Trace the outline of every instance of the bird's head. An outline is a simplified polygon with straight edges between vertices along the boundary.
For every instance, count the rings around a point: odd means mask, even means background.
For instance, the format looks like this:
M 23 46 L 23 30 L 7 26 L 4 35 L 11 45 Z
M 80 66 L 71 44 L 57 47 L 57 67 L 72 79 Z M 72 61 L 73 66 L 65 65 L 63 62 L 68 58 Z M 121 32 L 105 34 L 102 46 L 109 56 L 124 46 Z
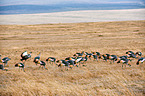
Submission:
M 47 58 L 46 60 L 47 62 L 49 58 Z

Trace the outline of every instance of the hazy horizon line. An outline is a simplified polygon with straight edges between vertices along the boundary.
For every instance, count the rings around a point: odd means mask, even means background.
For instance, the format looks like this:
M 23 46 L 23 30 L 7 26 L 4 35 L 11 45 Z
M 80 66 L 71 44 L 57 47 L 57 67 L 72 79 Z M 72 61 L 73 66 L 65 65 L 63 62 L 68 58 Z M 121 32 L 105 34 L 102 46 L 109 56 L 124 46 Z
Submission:
M 98 2 L 94 3 L 90 2 L 81 2 L 83 3 L 79 2 L 65 2 L 61 3 L 63 2 L 59 3 L 53 3 L 47 4 L 49 3 L 43 4 L 39 3 L 41 4 L 33 3 L 23 3 L 9 4 L 1 4 L 0 2 L 0 6 L 6 6 L 19 5 L 64 5 L 77 4 L 138 4 L 145 5 L 144 2 L 138 1 L 139 2 L 135 1 L 122 1 L 118 2 Z

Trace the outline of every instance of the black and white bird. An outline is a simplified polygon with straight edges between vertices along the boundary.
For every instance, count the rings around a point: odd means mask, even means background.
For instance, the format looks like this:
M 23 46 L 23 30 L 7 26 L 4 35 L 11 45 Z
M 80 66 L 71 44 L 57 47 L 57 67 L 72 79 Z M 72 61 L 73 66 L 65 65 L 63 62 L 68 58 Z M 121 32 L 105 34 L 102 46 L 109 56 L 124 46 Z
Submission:
M 2 70 L 6 70 L 7 72 L 8 68 L 4 68 L 4 67 L 1 63 L 0 65 L 0 69 Z
M 137 56 L 141 57 L 142 55 L 143 54 L 139 51 L 135 53 L 136 55 Z
M 77 57 L 75 61 L 77 68 L 79 65 L 86 66 L 85 62 L 88 60 L 88 55 L 81 57 Z
M 73 66 L 77 66 L 75 65 L 76 63 L 72 60 L 67 60 L 67 61 L 69 64 L 69 68 L 71 68 L 72 70 Z
M 25 60 L 25 61 L 30 58 L 31 58 L 31 53 L 32 53 L 31 51 L 28 55 L 27 51 L 23 52 L 21 55 L 21 60 L 20 58 L 21 61 Z
M 0 56 L 0 62 L 4 63 L 4 66 L 7 66 L 8 65 L 8 61 L 10 61 L 12 59 L 8 57 L 3 57 L 5 58 L 1 59 L 1 54 Z
M 39 52 L 38 56 L 35 57 L 33 61 L 36 65 L 37 65 L 37 64 L 40 59 L 41 52 Z
M 137 58 L 136 55 L 137 54 L 127 54 L 128 58 Z
M 93 53 L 91 53 L 85 52 L 85 56 L 87 56 L 91 61 L 91 56 L 92 58 Z
M 65 66 L 65 70 L 68 70 L 69 66 L 69 62 L 66 61 L 68 60 L 58 60 L 55 62 L 59 64 L 57 64 L 58 66 L 59 67 L 64 68 Z M 63 70 L 62 68 L 61 70 Z
M 71 60 L 75 62 L 75 61 L 77 57 L 69 57 L 65 58 L 66 62 L 68 60 Z
M 16 65 L 15 63 L 15 67 L 19 67 L 19 69 L 23 69 L 23 70 L 25 73 L 24 66 L 25 68 L 24 63 L 17 63 Z
M 136 54 L 132 51 L 127 51 L 126 54 Z
M 125 55 L 126 56 L 121 56 L 118 58 L 119 60 L 121 59 L 125 59 L 129 58 Z
M 104 60 L 105 61 L 107 61 L 107 57 L 104 53 L 103 56 L 102 54 L 100 58 Z
M 98 61 L 98 55 L 94 52 L 92 52 L 92 56 L 94 60 L 95 62 L 95 60 Z
M 78 56 L 83 56 L 84 55 L 84 51 L 80 52 L 82 53 L 76 53 L 72 56 L 80 57 Z
M 122 68 L 123 68 L 124 63 L 126 68 L 126 65 L 131 66 L 131 62 L 130 61 L 132 60 L 128 59 L 121 59 L 116 63 L 122 63 Z
M 101 56 L 100 52 L 96 52 L 96 54 L 98 57 Z
M 56 62 L 56 58 L 52 57 L 48 57 L 46 60 L 48 65 L 48 61 L 50 64 L 54 64 L 53 63 L 57 65 Z
M 40 65 L 39 69 L 41 67 L 46 69 L 47 70 L 49 69 L 45 67 L 46 65 L 47 64 L 43 61 L 39 60 L 37 64 L 41 64 Z
M 117 56 L 115 55 L 111 55 L 109 56 L 109 60 L 110 60 L 114 63 L 116 60 L 117 62 Z M 110 63 L 111 63 L 111 62 L 110 61 Z
M 136 63 L 138 65 L 144 62 L 145 60 L 145 58 L 141 57 L 141 59 L 140 57 Z

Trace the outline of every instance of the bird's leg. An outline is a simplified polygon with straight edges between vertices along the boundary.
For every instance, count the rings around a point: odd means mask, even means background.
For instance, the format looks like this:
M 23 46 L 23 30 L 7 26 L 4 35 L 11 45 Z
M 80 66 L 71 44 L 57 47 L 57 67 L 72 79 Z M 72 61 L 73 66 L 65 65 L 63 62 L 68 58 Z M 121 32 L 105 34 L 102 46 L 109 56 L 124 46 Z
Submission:
M 24 67 L 23 70 L 25 73 Z

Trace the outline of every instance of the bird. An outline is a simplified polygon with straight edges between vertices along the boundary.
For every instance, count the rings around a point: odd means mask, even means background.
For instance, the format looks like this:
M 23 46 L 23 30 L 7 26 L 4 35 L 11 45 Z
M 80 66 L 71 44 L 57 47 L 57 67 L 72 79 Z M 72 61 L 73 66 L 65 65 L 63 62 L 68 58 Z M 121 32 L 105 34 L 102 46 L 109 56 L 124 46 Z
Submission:
M 105 61 L 107 61 L 107 56 L 104 54 L 99 57 Z
M 46 60 L 48 64 L 48 60 L 50 64 L 54 64 L 53 63 L 57 65 L 56 62 L 56 58 L 52 57 L 48 57 Z
M 135 54 L 128 54 L 128 56 L 127 54 L 128 58 L 137 58 Z
M 129 57 L 125 56 L 121 56 L 117 59 L 121 60 L 119 59 L 127 59 Z
M 26 62 L 22 63 L 19 63 L 15 64 L 15 67 L 19 67 L 19 69 L 23 69 L 24 73 L 25 72 L 24 67 L 24 63 Z
M 83 50 L 81 53 L 76 53 L 72 56 L 80 57 L 78 56 L 83 56 L 84 52 Z
M 109 60 L 112 60 L 113 64 L 116 60 L 117 62 L 117 56 L 115 55 L 110 55 L 109 58 Z M 110 63 L 111 63 L 111 62 L 110 61 Z
M 86 66 L 86 64 L 84 64 L 88 59 L 89 58 L 87 54 L 86 56 L 81 57 L 84 59 L 80 60 L 84 63 L 82 63 L 83 65 L 81 66 Z
M 5 58 L 1 59 L 1 54 L 0 56 L 0 62 L 4 63 L 4 66 L 7 66 L 8 65 L 8 61 L 10 61 L 12 59 L 8 57 L 3 57 Z
M 139 64 L 144 62 L 145 60 L 145 58 L 141 57 L 141 59 L 140 57 L 136 63 L 136 65 L 140 65 Z
M 21 60 L 20 58 L 21 61 L 25 60 L 25 61 L 30 58 L 31 58 L 31 53 L 32 53 L 31 51 L 28 55 L 27 51 L 23 52 L 21 55 Z
M 93 54 L 91 53 L 85 52 L 85 56 L 86 54 L 87 56 L 91 61 L 91 58 Z
M 71 60 L 75 61 L 76 59 L 76 57 L 68 57 L 64 59 L 67 60 Z
M 83 57 L 77 57 L 75 61 L 77 67 L 79 66 L 77 65 L 81 65 L 79 64 L 83 61 Z
M 126 54 L 136 54 L 132 51 L 127 51 Z
M 49 69 L 45 67 L 46 65 L 47 64 L 43 61 L 39 60 L 37 64 L 41 64 L 40 65 L 39 69 L 41 67 L 46 69 L 47 70 Z
M 108 58 L 106 59 L 109 59 L 110 55 L 111 54 L 106 54 L 104 55 Z
M 28 55 L 27 51 L 24 51 L 21 55 L 21 57 L 25 57 L 23 56 Z
M 96 55 L 99 56 L 101 55 L 100 52 L 96 52 Z
M 65 70 L 68 70 L 69 66 L 69 62 L 66 61 L 68 60 L 58 60 L 56 61 L 58 64 L 57 63 L 58 67 L 64 68 L 65 66 Z M 62 68 L 61 70 L 63 70 Z
M 123 64 L 125 64 L 129 66 L 131 66 L 130 60 L 131 61 L 130 59 L 121 59 L 116 63 L 122 63 L 122 67 L 123 69 Z M 126 67 L 126 66 L 125 65 L 125 67 Z
M 94 60 L 98 61 L 97 58 L 98 60 L 98 55 L 94 52 L 92 52 L 93 55 L 92 56 Z
M 1 70 L 5 70 L 8 71 L 8 68 L 3 68 L 5 67 L 1 64 L 0 63 L 0 68 Z
M 78 66 L 79 65 L 86 66 L 85 63 L 88 59 L 88 56 L 90 55 L 84 55 L 86 56 L 78 57 L 77 57 L 75 61 L 77 68 Z
M 101 56 L 100 52 L 96 52 L 96 54 L 100 60 Z
M 142 53 L 139 51 L 135 53 L 136 55 L 141 56 L 142 56 Z
M 35 57 L 33 61 L 36 65 L 37 65 L 37 64 L 40 59 L 41 52 L 39 52 L 38 56 Z
M 64 60 L 67 61 L 69 64 L 69 68 L 73 69 L 71 68 L 73 68 L 73 65 L 74 67 L 76 63 L 72 60 Z

